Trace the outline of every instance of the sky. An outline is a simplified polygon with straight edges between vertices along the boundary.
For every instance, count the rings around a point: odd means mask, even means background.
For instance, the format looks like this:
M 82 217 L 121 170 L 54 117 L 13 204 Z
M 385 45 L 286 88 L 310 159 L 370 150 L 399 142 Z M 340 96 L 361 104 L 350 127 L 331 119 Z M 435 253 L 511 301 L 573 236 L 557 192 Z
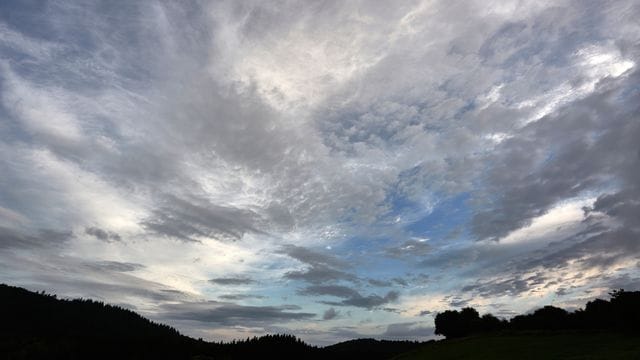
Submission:
M 573 310 L 613 289 L 640 290 L 640 3 L 636 1 L 139 1 L 0 1 L 0 282 L 66 297 L 90 298 L 129 308 L 191 336 L 218 341 L 277 332 L 294 334 L 313 344 L 324 345 L 359 337 L 419 340 L 432 339 L 435 313 L 467 306 L 505 318 L 549 304 Z

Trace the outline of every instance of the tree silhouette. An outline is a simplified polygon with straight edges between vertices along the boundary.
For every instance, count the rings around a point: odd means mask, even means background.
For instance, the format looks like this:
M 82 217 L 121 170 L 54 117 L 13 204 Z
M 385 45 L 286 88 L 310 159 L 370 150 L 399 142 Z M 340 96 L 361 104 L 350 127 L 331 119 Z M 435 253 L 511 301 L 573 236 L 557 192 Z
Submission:
M 465 308 L 460 311 L 448 310 L 437 314 L 435 318 L 435 333 L 450 338 L 457 338 L 477 334 L 507 330 L 512 331 L 534 330 L 539 331 L 590 330 L 602 330 L 632 332 L 640 332 L 640 291 L 631 292 L 620 290 L 611 291 L 609 300 L 596 299 L 587 303 L 584 308 L 571 312 L 552 306 L 545 306 L 529 314 L 517 315 L 509 321 L 499 319 L 489 313 L 480 317 L 474 308 Z

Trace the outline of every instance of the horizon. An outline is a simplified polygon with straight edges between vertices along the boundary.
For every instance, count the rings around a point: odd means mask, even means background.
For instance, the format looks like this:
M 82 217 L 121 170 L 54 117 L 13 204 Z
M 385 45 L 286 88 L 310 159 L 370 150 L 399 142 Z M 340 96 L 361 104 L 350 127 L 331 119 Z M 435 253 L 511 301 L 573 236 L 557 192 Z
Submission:
M 433 338 L 435 313 L 467 306 L 505 318 L 550 304 L 572 310 L 615 289 L 640 290 L 640 29 L 640 6 L 633 1 L 517 1 L 448 3 L 443 1 L 359 2 L 146 1 L 126 2 L 0 2 L 0 282 L 70 298 L 85 297 L 124 307 L 195 338 L 221 342 L 279 332 L 293 334 L 308 343 L 321 346 L 355 338 L 426 341 Z

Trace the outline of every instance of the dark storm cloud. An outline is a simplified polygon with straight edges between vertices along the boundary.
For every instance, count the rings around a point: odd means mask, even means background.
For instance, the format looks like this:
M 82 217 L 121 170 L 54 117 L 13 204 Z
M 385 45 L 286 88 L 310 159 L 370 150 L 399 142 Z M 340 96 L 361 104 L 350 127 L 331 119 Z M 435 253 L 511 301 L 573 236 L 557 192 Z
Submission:
M 65 243 L 73 236 L 73 232 L 64 232 L 53 230 L 41 230 L 33 234 L 29 234 L 5 227 L 0 226 L 0 249 L 6 248 L 8 249 L 13 248 L 22 249 L 45 248 L 55 247 Z
M 120 235 L 114 232 L 101 229 L 97 227 L 89 227 L 85 228 L 85 234 L 91 235 L 100 240 L 106 242 L 121 241 L 122 239 Z
M 151 232 L 189 242 L 196 241 L 196 237 L 210 237 L 221 240 L 240 240 L 246 232 L 261 232 L 254 227 L 259 218 L 253 211 L 221 206 L 194 199 L 189 201 L 172 196 L 168 196 L 163 206 L 153 211 L 153 215 L 142 222 L 142 226 Z
M 213 284 L 220 285 L 245 285 L 250 284 L 256 282 L 252 279 L 244 276 L 239 276 L 237 277 L 226 277 L 210 279 L 209 282 Z
M 199 322 L 214 323 L 226 326 L 252 326 L 309 319 L 314 318 L 317 314 L 302 312 L 293 312 L 301 308 L 298 306 L 291 305 L 273 306 L 244 306 L 231 303 L 218 302 L 213 301 L 195 303 L 167 304 L 162 307 L 162 316 L 169 319 L 190 320 Z

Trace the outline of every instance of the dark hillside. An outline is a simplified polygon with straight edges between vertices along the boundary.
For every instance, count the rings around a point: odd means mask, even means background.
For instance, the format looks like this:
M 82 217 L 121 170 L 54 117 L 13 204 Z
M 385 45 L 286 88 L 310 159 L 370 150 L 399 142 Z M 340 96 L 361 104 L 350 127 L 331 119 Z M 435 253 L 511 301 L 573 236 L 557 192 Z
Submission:
M 291 359 L 352 359 L 357 358 L 384 359 L 415 348 L 419 343 L 404 341 L 379 341 L 371 339 L 354 340 L 322 348 L 310 346 L 292 335 L 267 335 L 229 343 L 206 342 L 182 335 L 174 328 L 153 322 L 127 309 L 90 300 L 62 300 L 53 295 L 32 292 L 22 288 L 0 284 L 0 359 L 237 359 L 260 358 Z
M 22 288 L 0 285 L 0 352 L 10 359 L 63 358 L 67 359 L 78 358 L 89 355 L 94 358 L 112 358 L 126 355 L 135 358 L 146 359 L 162 357 L 188 358 L 194 348 L 198 347 L 198 342 L 181 334 L 171 327 L 152 322 L 130 310 L 90 300 L 59 300 L 53 295 L 31 292 Z
M 393 358 L 399 360 L 416 360 L 420 359 L 457 360 L 537 360 L 541 359 L 550 360 L 554 359 L 561 360 L 568 359 L 577 360 L 581 359 L 598 360 L 635 360 L 640 359 L 640 336 L 636 334 L 589 331 L 580 331 L 576 332 L 521 332 L 479 335 L 470 337 L 432 342 L 424 345 L 417 349 Z
M 322 349 L 323 353 L 329 358 L 334 359 L 366 359 L 370 360 L 383 359 L 388 359 L 398 354 L 413 350 L 424 343 L 409 341 L 392 341 L 369 339 L 357 339 L 343 342 L 326 347 Z

